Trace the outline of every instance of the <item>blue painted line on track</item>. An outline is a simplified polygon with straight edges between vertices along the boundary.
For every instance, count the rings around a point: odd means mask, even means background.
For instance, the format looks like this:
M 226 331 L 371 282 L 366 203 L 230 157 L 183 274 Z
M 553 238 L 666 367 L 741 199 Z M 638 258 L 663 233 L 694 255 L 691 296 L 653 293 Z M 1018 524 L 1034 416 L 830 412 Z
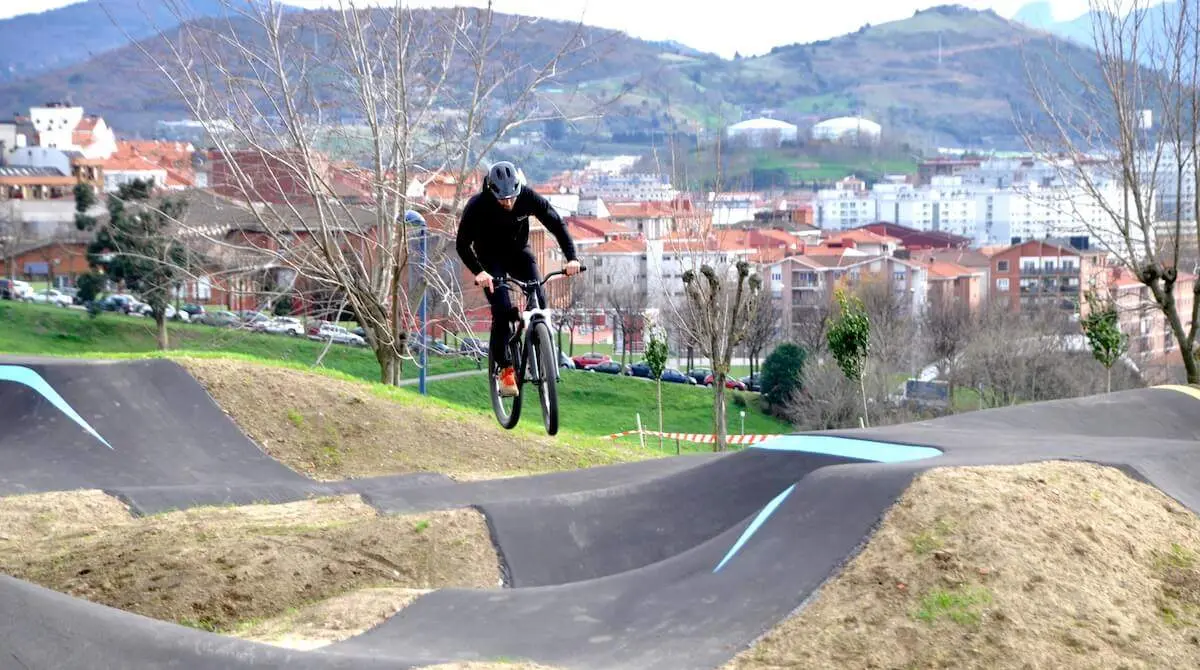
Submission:
M 823 435 L 781 435 L 750 447 L 756 449 L 824 454 L 882 463 L 892 463 L 931 458 L 943 454 L 940 450 L 934 448 Z M 794 483 L 775 497 L 761 510 L 714 569 L 714 574 L 722 569 L 742 548 L 795 489 Z
M 79 415 L 61 395 L 40 375 L 35 371 L 27 367 L 10 365 L 0 365 L 0 381 L 8 381 L 27 386 L 41 395 L 58 409 L 107 447 L 113 449 L 111 445 Z

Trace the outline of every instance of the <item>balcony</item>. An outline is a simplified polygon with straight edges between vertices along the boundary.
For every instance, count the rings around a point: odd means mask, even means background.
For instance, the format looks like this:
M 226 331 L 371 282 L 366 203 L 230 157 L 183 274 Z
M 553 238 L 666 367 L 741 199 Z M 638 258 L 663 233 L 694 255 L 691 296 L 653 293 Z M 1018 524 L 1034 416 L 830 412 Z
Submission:
M 1079 272 L 1079 266 L 1054 267 L 1049 268 L 1038 266 L 1022 266 L 1020 269 L 1020 275 L 1025 276 L 1043 276 L 1066 275 L 1073 275 L 1077 276 Z

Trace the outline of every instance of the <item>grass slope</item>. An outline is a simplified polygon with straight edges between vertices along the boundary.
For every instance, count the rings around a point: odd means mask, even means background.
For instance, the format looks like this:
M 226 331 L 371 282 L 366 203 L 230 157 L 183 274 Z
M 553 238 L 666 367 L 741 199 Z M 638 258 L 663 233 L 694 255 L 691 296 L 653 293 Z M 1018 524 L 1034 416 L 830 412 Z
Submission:
M 566 430 L 601 435 L 636 429 L 636 414 L 640 413 L 643 427 L 657 430 L 657 417 L 655 384 L 647 380 L 581 371 L 564 370 L 558 388 L 560 426 Z M 708 433 L 712 432 L 713 398 L 712 389 L 663 383 L 664 430 L 668 432 L 687 432 Z M 490 413 L 490 401 L 485 378 L 477 376 L 437 381 L 428 388 L 432 396 L 466 407 L 475 407 Z M 726 392 L 730 434 L 740 432 L 740 408 L 733 399 L 739 395 L 746 400 L 746 433 L 753 434 L 786 432 L 792 430 L 787 424 L 764 414 L 758 406 L 757 395 Z M 521 422 L 540 425 L 541 417 L 536 388 L 528 384 L 521 389 L 526 395 Z
M 106 313 L 94 318 L 79 310 L 3 301 L 0 306 L 0 351 L 5 353 L 80 356 L 151 353 L 157 351 L 154 322 L 149 319 Z M 194 352 L 216 352 L 247 355 L 259 358 L 306 366 L 316 361 L 325 345 L 305 338 L 263 334 L 194 324 L 172 323 L 168 325 L 171 350 Z M 377 380 L 379 376 L 378 364 L 371 350 L 334 344 L 322 360 L 325 367 L 367 380 Z M 458 358 L 435 358 L 430 359 L 428 375 L 476 369 L 474 362 Z M 411 379 L 419 373 L 416 365 L 409 362 L 405 365 L 404 376 Z
M 1200 668 L 1200 526 L 1197 516 L 1152 486 L 1134 480 L 1117 469 L 1079 462 L 1053 462 L 1015 466 L 934 469 L 919 477 L 886 516 L 864 550 L 801 611 L 723 667 L 727 670 L 763 670 L 779 668 L 985 668 L 994 669 L 1071 668 Z
M 3 301 L 0 310 L 0 353 L 94 357 L 129 357 L 162 356 L 193 359 L 221 358 L 253 365 L 239 373 L 261 379 L 264 373 L 255 371 L 254 365 L 284 367 L 335 377 L 345 382 L 376 382 L 379 370 L 370 350 L 334 345 L 325 357 L 322 370 L 310 368 L 324 346 L 306 339 L 267 335 L 187 324 L 171 324 L 172 352 L 156 351 L 153 321 L 105 313 L 94 320 L 81 311 Z M 591 449 L 608 449 L 588 438 L 636 428 L 635 412 L 640 412 L 646 428 L 657 427 L 654 385 L 642 380 L 566 370 L 559 388 L 561 440 L 584 445 Z M 484 375 L 429 382 L 429 395 L 445 402 L 437 407 L 458 406 L 455 422 L 469 415 L 472 421 L 484 420 L 489 426 L 473 428 L 484 441 L 506 433 L 494 423 Z M 712 430 L 712 397 L 709 389 L 663 384 L 664 426 L 667 431 L 707 433 Z M 790 431 L 790 426 L 764 414 L 752 395 L 746 395 L 746 433 L 778 433 Z M 535 389 L 527 385 L 525 392 L 534 394 L 514 435 L 526 438 L 544 437 Z M 325 392 L 315 390 L 288 406 L 263 408 L 279 410 L 269 421 L 284 420 L 287 409 L 295 409 L 311 421 L 318 409 L 305 409 Z M 460 359 L 433 358 L 429 375 L 476 369 L 474 363 Z M 340 466 L 325 458 L 328 467 L 315 465 L 323 459 L 313 451 L 302 469 L 315 475 L 344 476 Z M 415 386 L 392 389 L 375 384 L 369 393 L 408 403 L 418 394 Z M 727 395 L 730 433 L 740 431 L 738 408 L 731 393 Z M 287 433 L 286 425 L 275 428 L 272 422 L 259 438 L 270 441 L 272 432 Z M 627 460 L 631 454 L 620 450 L 609 455 L 616 460 Z M 240 406 L 255 407 L 263 404 L 248 396 Z M 415 377 L 415 365 L 405 365 L 405 378 Z M 319 445 L 319 438 L 310 436 L 300 440 Z M 584 461 L 596 465 L 596 458 L 585 454 Z M 513 472 L 531 471 L 525 467 L 514 467 Z M 388 409 L 384 415 L 395 415 L 396 409 Z M 613 462 L 606 455 L 599 462 Z

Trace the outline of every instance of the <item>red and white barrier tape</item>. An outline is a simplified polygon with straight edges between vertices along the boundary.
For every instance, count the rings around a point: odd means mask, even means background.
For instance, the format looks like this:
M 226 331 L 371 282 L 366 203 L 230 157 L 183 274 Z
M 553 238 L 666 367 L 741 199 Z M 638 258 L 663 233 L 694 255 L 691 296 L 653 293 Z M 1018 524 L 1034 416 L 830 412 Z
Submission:
M 676 439 L 696 443 L 712 443 L 716 442 L 716 435 L 710 434 L 664 432 L 660 435 L 667 439 Z M 765 441 L 778 436 L 775 435 L 727 435 L 726 442 L 730 444 L 751 444 Z M 607 436 L 608 439 L 615 439 L 631 435 L 636 435 L 640 432 L 636 430 L 629 430 Z M 661 434 L 657 431 L 646 430 L 641 433 L 648 437 L 656 437 Z

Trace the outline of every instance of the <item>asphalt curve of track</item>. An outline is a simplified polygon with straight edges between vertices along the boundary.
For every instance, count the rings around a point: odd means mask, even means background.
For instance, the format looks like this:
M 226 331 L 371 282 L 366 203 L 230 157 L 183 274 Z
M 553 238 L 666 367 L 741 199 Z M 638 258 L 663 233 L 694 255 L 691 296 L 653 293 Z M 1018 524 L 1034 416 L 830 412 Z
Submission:
M 526 659 L 561 668 L 716 668 L 802 605 L 869 537 L 877 522 L 921 471 L 932 467 L 1076 459 L 1115 465 L 1163 490 L 1194 510 L 1200 508 L 1200 394 L 1185 388 L 1156 388 L 965 414 L 900 426 L 785 436 L 728 455 L 696 455 L 506 480 L 459 483 L 433 472 L 337 482 L 311 481 L 273 460 L 239 430 L 183 368 L 168 360 L 112 362 L 0 356 L 0 495 L 97 487 L 123 499 L 135 514 L 199 505 L 299 500 L 312 495 L 357 493 L 385 514 L 473 506 L 485 514 L 507 574 L 505 587 L 483 590 L 445 589 L 428 594 L 366 633 L 314 651 L 297 651 L 251 643 L 129 614 L 0 575 L 0 668 L 407 668 L 452 661 Z

